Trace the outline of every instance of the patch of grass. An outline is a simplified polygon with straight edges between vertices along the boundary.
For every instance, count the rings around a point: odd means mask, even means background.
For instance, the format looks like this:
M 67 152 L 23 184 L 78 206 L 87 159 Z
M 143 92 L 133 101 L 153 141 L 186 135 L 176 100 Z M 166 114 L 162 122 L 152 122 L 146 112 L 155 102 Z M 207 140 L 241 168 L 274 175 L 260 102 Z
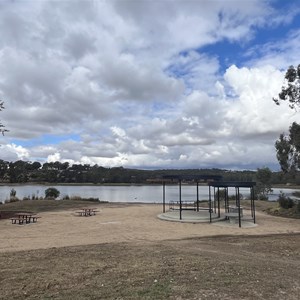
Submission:
M 50 211 L 56 211 L 82 207 L 92 203 L 94 205 L 102 205 L 108 202 L 100 202 L 93 199 L 91 201 L 80 198 L 81 199 L 67 200 L 30 200 L 14 202 L 6 203 L 1 206 L 1 211 L 30 211 L 36 213 Z
M 171 295 L 171 291 L 170 282 L 157 282 L 155 279 L 154 282 L 144 287 L 139 291 L 136 292 L 136 299 L 167 299 Z
M 267 213 L 271 214 L 271 215 L 283 217 L 290 218 L 300 219 L 300 211 L 298 205 L 295 205 L 291 208 L 284 208 L 279 206 L 281 205 L 277 204 L 277 206 L 267 209 Z

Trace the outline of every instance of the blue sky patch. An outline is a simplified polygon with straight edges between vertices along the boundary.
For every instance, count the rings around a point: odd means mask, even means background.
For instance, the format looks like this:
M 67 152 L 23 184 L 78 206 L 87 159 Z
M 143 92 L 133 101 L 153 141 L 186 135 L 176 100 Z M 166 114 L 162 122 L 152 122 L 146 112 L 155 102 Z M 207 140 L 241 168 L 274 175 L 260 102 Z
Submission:
M 77 142 L 80 141 L 80 136 L 75 134 L 63 135 L 52 135 L 46 134 L 42 136 L 41 137 L 29 140 L 12 140 L 12 143 L 25 147 L 31 147 L 43 144 L 44 145 L 56 145 L 68 140 L 72 140 Z

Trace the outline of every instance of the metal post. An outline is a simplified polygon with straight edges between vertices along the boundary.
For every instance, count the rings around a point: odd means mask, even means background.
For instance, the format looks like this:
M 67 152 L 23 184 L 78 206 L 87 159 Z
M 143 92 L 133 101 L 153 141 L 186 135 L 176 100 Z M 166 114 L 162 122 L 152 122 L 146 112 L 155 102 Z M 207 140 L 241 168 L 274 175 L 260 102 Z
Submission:
M 236 190 L 236 201 L 238 205 L 237 204 L 238 208 L 239 223 L 239 227 L 241 227 L 241 219 L 240 204 L 240 198 L 239 187 L 237 187 Z
M 199 212 L 199 184 L 197 180 L 197 212 Z
M 211 197 L 211 187 L 209 184 L 209 206 L 210 220 L 210 224 L 212 221 L 212 212 Z
M 218 193 L 218 216 L 220 219 L 220 203 L 219 190 Z
M 163 213 L 165 213 L 165 181 L 163 181 Z
M 224 204 L 225 208 L 224 206 L 225 213 L 228 212 L 229 212 L 229 208 L 228 193 L 228 188 L 226 187 L 224 187 Z M 228 218 L 227 216 L 226 219 Z
M 216 213 L 216 200 L 215 193 L 216 195 L 215 190 L 214 188 L 214 190 L 214 213 Z M 217 200 L 219 199 L 219 187 L 218 189 L 218 193 Z
M 250 189 L 250 196 L 251 210 L 251 216 L 253 220 L 253 192 L 251 187 Z
M 225 199 L 226 204 L 227 212 L 229 212 L 229 200 L 228 187 L 226 187 L 224 191 L 225 191 L 225 195 L 226 201 Z
M 254 225 L 256 223 L 255 208 L 254 192 L 254 189 L 252 186 L 251 190 L 252 188 L 252 194 L 251 192 L 252 196 L 252 198 L 251 196 L 253 203 L 253 215 Z
M 179 195 L 180 209 L 180 220 L 182 220 L 182 206 L 181 191 L 181 179 L 179 179 Z
M 214 213 L 216 213 L 216 200 L 219 196 L 219 192 L 218 194 L 218 197 L 216 197 L 216 189 L 214 186 L 214 201 L 213 206 L 214 204 L 213 210 L 214 208 Z

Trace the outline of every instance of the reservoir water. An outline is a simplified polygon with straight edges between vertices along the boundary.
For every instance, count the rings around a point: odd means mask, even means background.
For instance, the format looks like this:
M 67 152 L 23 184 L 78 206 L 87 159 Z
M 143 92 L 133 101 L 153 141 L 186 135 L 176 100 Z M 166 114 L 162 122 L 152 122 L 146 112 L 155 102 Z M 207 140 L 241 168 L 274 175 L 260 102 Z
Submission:
M 9 199 L 11 190 L 14 189 L 16 192 L 16 196 L 20 199 L 27 197 L 32 198 L 32 196 L 39 197 L 45 197 L 45 190 L 49 187 L 54 187 L 60 191 L 60 199 L 67 195 L 70 197 L 78 196 L 84 198 L 99 198 L 99 200 L 111 202 L 127 202 L 158 203 L 162 203 L 163 193 L 163 187 L 160 185 L 132 185 L 128 186 L 84 185 L 80 186 L 70 185 L 57 185 L 53 186 L 39 185 L 6 185 L 4 186 L 0 186 L 0 202 L 3 202 Z M 187 185 L 182 187 L 182 200 L 196 200 L 196 186 Z M 166 186 L 166 202 L 179 199 L 179 187 L 176 185 Z M 273 189 L 273 193 L 269 197 L 269 201 L 276 201 L 281 190 L 287 196 L 291 196 L 294 189 Z M 199 186 L 199 200 L 207 200 L 209 197 L 209 190 L 208 186 Z M 249 197 L 249 189 L 245 189 L 241 188 L 240 192 L 244 197 Z M 235 193 L 234 189 L 229 190 L 229 195 L 234 195 Z

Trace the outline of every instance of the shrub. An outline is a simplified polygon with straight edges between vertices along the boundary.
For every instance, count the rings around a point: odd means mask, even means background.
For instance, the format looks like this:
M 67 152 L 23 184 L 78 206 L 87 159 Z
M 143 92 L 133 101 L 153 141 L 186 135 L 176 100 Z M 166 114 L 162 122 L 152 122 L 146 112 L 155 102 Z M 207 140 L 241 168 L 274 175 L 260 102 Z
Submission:
M 45 197 L 48 198 L 52 198 L 57 199 L 55 198 L 59 197 L 60 193 L 56 188 L 51 188 L 53 187 L 46 189 L 45 192 Z
M 16 202 L 20 200 L 16 197 L 16 190 L 12 188 L 10 192 L 10 201 L 8 202 Z
M 79 196 L 74 195 L 74 197 L 73 195 L 70 199 L 75 201 L 78 200 L 79 200 L 79 201 L 83 199 Z
M 268 197 L 266 194 L 259 194 L 257 195 L 258 199 L 258 200 L 267 201 L 268 201 L 269 198 Z
M 300 201 L 298 199 L 297 207 L 296 208 L 297 212 L 300 212 Z
M 9 202 L 11 203 L 16 202 L 20 201 L 19 200 L 17 197 L 14 197 L 10 198 Z
M 232 200 L 236 200 L 236 195 L 230 195 L 229 194 L 228 199 L 232 201 Z M 240 192 L 239 197 L 239 199 L 242 200 L 245 198 L 243 196 Z
M 291 194 L 294 196 L 300 198 L 300 191 L 295 191 Z
M 217 191 L 216 190 L 215 197 L 218 198 L 218 195 L 220 200 L 224 200 L 225 199 L 226 191 L 225 189 L 221 189 Z M 228 200 L 236 200 L 236 195 L 234 194 L 232 195 L 228 195 Z M 239 194 L 240 201 L 241 200 L 243 199 L 243 195 L 241 194 Z
M 91 197 L 90 198 L 84 199 L 83 200 L 94 202 L 99 202 L 99 198 L 95 198 Z
M 16 190 L 12 188 L 10 192 L 10 197 L 12 198 L 16 197 Z
M 283 209 L 288 209 L 293 207 L 295 204 L 295 202 L 291 198 L 286 196 L 284 193 L 280 192 L 280 194 L 278 198 L 278 200 L 280 207 L 285 208 Z

